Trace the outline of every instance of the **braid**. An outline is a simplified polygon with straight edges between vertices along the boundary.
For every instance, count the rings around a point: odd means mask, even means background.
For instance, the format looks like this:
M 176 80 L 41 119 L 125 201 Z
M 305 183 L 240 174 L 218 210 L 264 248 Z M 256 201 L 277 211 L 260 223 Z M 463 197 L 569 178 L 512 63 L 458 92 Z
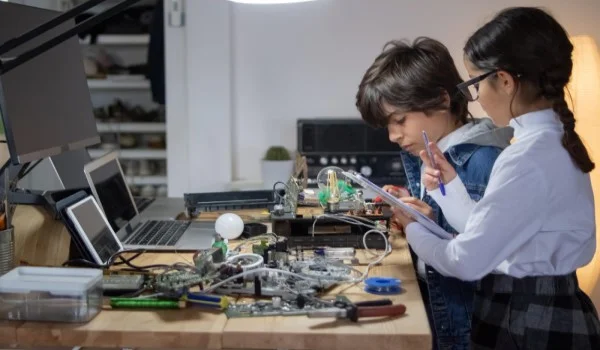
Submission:
M 562 145 L 567 150 L 571 157 L 580 169 L 585 173 L 591 172 L 594 169 L 595 165 L 592 161 L 581 139 L 575 130 L 575 123 L 576 121 L 572 112 L 569 108 L 564 98 L 564 91 L 561 89 L 558 97 L 554 99 L 553 105 L 553 109 L 558 115 L 563 125 L 564 131 L 562 138 Z

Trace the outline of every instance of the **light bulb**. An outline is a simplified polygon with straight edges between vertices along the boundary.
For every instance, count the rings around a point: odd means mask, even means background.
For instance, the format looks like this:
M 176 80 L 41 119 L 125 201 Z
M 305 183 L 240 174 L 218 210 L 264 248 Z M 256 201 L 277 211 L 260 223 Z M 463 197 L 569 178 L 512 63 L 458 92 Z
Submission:
M 340 180 L 345 181 L 346 181 L 346 177 L 343 173 L 343 169 L 340 168 L 335 166 L 324 167 L 318 174 L 317 177 L 317 183 L 320 190 L 324 190 L 328 188 L 328 183 L 329 173 L 334 171 L 338 181 Z
M 222 238 L 227 239 L 237 239 L 242 233 L 244 228 L 244 224 L 242 218 L 236 214 L 232 213 L 225 213 L 218 217 L 215 223 L 215 230 Z

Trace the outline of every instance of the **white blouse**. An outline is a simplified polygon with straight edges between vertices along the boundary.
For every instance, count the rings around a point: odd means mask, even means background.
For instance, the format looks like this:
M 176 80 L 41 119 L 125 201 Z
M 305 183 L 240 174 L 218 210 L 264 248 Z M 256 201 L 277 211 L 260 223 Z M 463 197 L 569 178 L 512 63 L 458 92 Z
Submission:
M 449 184 L 445 198 L 431 191 L 430 195 L 437 201 L 451 225 L 461 233 L 454 240 L 444 240 L 437 237 L 420 224 L 413 222 L 405 228 L 407 239 L 417 255 L 443 275 L 456 277 L 463 280 L 477 280 L 492 272 L 506 274 L 514 277 L 567 274 L 588 263 L 594 255 L 596 244 L 593 194 L 589 174 L 585 174 L 577 167 L 561 143 L 563 128 L 558 116 L 550 109 L 525 114 L 510 121 L 516 141 L 502 152 L 495 162 L 484 197 L 477 203 L 472 201 L 458 176 Z

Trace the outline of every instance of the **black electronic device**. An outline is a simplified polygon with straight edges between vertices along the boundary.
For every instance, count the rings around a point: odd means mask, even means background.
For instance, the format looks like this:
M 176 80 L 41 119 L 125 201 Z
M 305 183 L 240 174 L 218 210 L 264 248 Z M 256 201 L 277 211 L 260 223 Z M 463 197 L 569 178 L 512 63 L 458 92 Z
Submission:
M 389 141 L 387 130 L 382 128 L 378 129 L 369 126 L 360 119 L 354 118 L 317 118 L 313 119 L 297 119 L 297 150 L 306 157 L 308 172 L 308 187 L 317 187 L 316 179 L 319 171 L 328 166 L 336 166 L 346 170 L 353 170 L 358 171 L 375 183 L 382 186 L 387 184 L 403 186 L 406 184 L 405 175 L 400 156 L 400 149 L 398 145 Z
M 92 262 L 93 258 L 89 250 L 83 242 L 76 228 L 66 212 L 66 208 L 67 208 L 90 195 L 90 193 L 83 191 L 78 191 L 56 202 L 56 210 L 57 214 L 67 229 L 71 237 L 71 241 L 69 253 L 69 260 L 76 260 L 81 259 Z
M 265 224 L 259 223 L 246 223 L 243 228 L 242 237 L 247 238 L 249 238 L 262 235 L 267 233 L 267 227 Z
M 287 237 L 287 243 L 290 248 L 297 247 L 313 248 L 316 247 L 345 247 L 361 249 L 365 248 L 363 242 L 363 236 L 370 229 L 363 226 L 351 224 L 327 217 L 318 218 L 315 225 L 315 217 L 301 217 L 292 219 L 278 220 L 273 221 L 273 231 L 279 235 Z M 386 249 L 386 242 L 380 234 L 369 234 L 366 239 L 368 249 Z M 390 215 L 366 216 L 370 221 L 379 222 L 385 227 L 389 227 L 389 223 Z M 315 230 L 313 235 L 313 226 Z
M 252 191 L 209 192 L 203 193 L 184 193 L 184 201 L 188 216 L 192 217 L 196 216 L 202 212 L 208 212 L 224 210 L 257 209 L 263 208 L 270 211 L 273 210 L 274 206 L 279 203 L 273 190 L 256 190 Z
M 144 287 L 146 280 L 145 276 L 140 274 L 105 274 L 103 277 L 103 282 L 102 287 L 104 296 L 120 296 L 139 293 Z

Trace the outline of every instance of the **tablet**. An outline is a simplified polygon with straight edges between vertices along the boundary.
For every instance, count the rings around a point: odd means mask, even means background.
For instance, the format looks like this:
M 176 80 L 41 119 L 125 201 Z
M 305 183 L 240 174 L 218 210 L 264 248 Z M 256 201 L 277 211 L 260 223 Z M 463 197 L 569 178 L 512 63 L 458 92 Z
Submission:
M 66 210 L 67 214 L 75 227 L 81 239 L 87 248 L 95 263 L 101 265 L 106 265 L 113 255 L 123 250 L 122 244 L 109 224 L 105 216 L 101 210 L 93 196 L 87 196 L 87 197 L 70 206 Z
M 392 206 L 400 208 L 411 217 L 411 218 L 420 223 L 437 236 L 443 239 L 452 239 L 453 235 L 447 232 L 434 221 L 387 192 L 380 187 L 361 175 L 361 174 L 354 171 L 346 171 L 342 173 L 350 179 L 362 186 L 370 189 L 377 193 L 387 203 Z

